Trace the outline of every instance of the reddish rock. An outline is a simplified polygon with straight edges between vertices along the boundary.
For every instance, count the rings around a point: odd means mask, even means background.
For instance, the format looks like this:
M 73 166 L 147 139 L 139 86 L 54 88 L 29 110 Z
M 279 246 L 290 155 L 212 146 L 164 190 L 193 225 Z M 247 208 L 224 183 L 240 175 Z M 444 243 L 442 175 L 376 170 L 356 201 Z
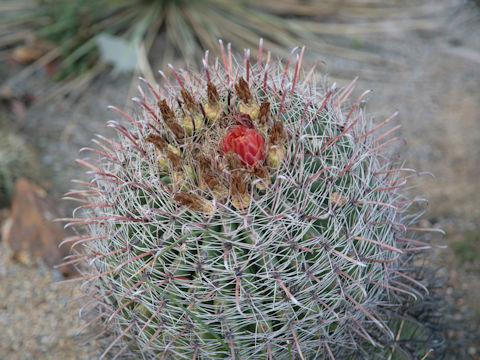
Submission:
M 46 191 L 24 179 L 19 179 L 15 185 L 10 215 L 6 220 L 3 226 L 2 233 L 2 238 L 12 250 L 14 259 L 25 264 L 31 263 L 34 258 L 41 258 L 51 266 L 58 265 L 69 250 L 65 248 L 58 248 L 58 244 L 66 237 L 66 233 L 60 224 L 52 221 L 59 217 L 57 209 L 52 199 L 47 195 Z M 71 267 L 61 267 L 60 269 L 64 275 L 72 275 L 76 271 Z

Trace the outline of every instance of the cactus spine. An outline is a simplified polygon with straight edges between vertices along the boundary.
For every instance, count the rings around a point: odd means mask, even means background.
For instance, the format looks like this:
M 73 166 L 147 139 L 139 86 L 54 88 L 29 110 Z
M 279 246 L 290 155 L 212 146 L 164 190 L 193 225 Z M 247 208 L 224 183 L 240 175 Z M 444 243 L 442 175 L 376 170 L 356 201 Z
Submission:
M 80 225 L 87 233 L 66 241 L 84 248 L 72 261 L 84 261 L 84 286 L 98 304 L 99 317 L 116 337 L 104 354 L 118 347 L 117 355 L 134 353 L 145 358 L 181 359 L 343 359 L 360 354 L 387 354 L 396 337 L 390 321 L 408 300 L 421 298 L 427 289 L 410 275 L 405 261 L 423 245 L 414 236 L 420 230 L 411 226 L 417 215 L 409 211 L 412 203 L 400 190 L 414 170 L 393 167 L 383 150 L 391 142 L 381 130 L 394 116 L 372 128 L 360 105 L 365 93 L 347 108 L 355 82 L 340 90 L 318 85 L 314 69 L 305 72 L 302 66 L 303 48 L 293 61 L 294 52 L 285 64 L 263 59 L 260 45 L 258 62 L 252 63 L 247 52 L 241 64 L 222 45 L 223 59 L 210 65 L 206 52 L 203 75 L 171 69 L 178 83 L 174 85 L 165 77 L 165 87 L 146 85 L 147 93 L 140 89 L 140 98 L 134 98 L 144 112 L 135 118 L 117 109 L 129 121 L 125 126 L 113 120 L 107 124 L 121 135 L 116 141 L 99 136 L 96 149 L 87 148 L 95 157 L 79 161 L 91 170 L 92 178 L 83 192 L 88 203 L 79 207 L 69 225 Z

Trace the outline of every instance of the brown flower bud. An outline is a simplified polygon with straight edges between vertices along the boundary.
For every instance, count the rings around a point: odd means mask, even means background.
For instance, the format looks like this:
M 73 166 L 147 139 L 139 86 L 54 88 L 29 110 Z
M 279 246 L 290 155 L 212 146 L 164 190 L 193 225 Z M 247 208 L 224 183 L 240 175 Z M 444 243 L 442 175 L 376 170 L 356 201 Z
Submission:
M 237 93 L 238 98 L 246 104 L 250 103 L 253 99 L 252 95 L 249 88 L 248 83 L 241 77 L 237 83 L 235 85 L 236 95 Z
M 260 130 L 265 133 L 269 127 L 270 123 L 270 102 L 264 101 L 261 105 L 259 111 L 257 119 L 257 123 Z
M 232 200 L 233 205 L 238 209 L 243 209 L 247 208 L 250 204 L 251 200 L 250 196 L 247 192 L 247 188 L 245 183 L 240 174 L 234 173 L 231 179 L 231 190 L 233 199 Z
M 209 214 L 213 214 L 215 211 L 215 207 L 212 202 L 202 198 L 199 196 L 191 193 L 179 192 L 174 195 L 173 200 L 184 206 L 188 207 L 191 210 L 205 213 Z
M 216 87 L 213 83 L 209 82 L 207 84 L 207 90 L 208 102 L 204 105 L 204 109 L 205 115 L 206 116 L 208 120 L 213 121 L 217 120 L 220 114 L 221 110 L 220 103 L 218 102 L 219 98 L 218 93 Z
M 181 94 L 184 101 L 185 106 L 187 110 L 193 113 L 199 111 L 198 104 L 195 100 L 191 93 L 186 90 L 187 89 L 182 88 L 181 90 Z
M 223 160 L 224 158 L 224 163 L 227 169 L 231 172 L 239 170 L 244 170 L 244 167 L 240 158 L 236 153 L 232 152 L 229 152 L 224 155 Z
M 208 104 L 213 105 L 217 104 L 218 102 L 219 97 L 216 86 L 211 82 L 208 82 L 207 84 L 207 88 Z
M 171 108 L 167 104 L 166 100 L 160 100 L 158 103 L 162 117 L 167 127 L 171 130 L 175 137 L 179 140 L 184 138 L 185 136 L 185 132 L 183 128 L 175 121 L 175 114 Z
M 258 166 L 247 170 L 247 172 L 251 174 L 255 179 L 262 179 L 262 181 L 256 183 L 256 188 L 260 190 L 264 190 L 266 189 L 266 185 L 270 183 L 270 179 L 268 170 L 266 167 L 262 166 Z
M 270 146 L 279 145 L 283 145 L 287 137 L 283 121 L 275 121 L 270 131 L 268 141 L 268 145 Z
M 164 136 L 156 134 L 150 133 L 152 134 L 147 135 L 145 139 L 146 141 L 151 143 L 154 144 L 157 149 L 158 150 L 162 152 L 167 148 L 168 144 Z
M 169 149 L 168 150 L 167 148 L 166 155 L 172 166 L 172 169 L 176 172 L 182 171 L 182 158 L 177 154 Z
M 169 106 L 166 100 L 164 99 L 163 99 L 158 102 L 158 105 L 163 118 L 164 122 L 168 124 L 168 122 L 176 120 L 175 119 L 175 114 L 171 108 Z

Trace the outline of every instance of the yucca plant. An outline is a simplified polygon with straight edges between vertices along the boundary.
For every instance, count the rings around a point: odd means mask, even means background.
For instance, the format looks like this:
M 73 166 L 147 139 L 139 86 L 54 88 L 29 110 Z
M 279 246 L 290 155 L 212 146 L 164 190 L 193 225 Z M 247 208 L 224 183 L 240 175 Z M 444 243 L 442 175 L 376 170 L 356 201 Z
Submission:
M 408 198 L 402 188 L 417 171 L 404 167 L 395 167 L 385 149 L 397 138 L 388 138 L 398 126 L 381 131 L 396 114 L 374 126 L 363 110 L 367 91 L 351 104 L 349 99 L 354 90 L 355 82 L 340 90 L 328 85 L 322 75 L 302 67 L 303 50 L 293 51 L 286 61 L 275 62 L 263 53 L 260 42 L 258 61 L 251 62 L 248 50 L 241 60 L 221 46 L 221 58 L 211 62 L 205 54 L 203 74 L 171 68 L 175 84 L 165 76 L 163 86 L 146 83 L 136 101 L 142 110 L 132 116 L 113 106 L 128 122 L 109 121 L 107 125 L 119 133 L 117 141 L 99 135 L 94 141 L 97 147 L 81 149 L 94 155 L 77 161 L 88 167 L 91 178 L 82 190 L 74 190 L 65 197 L 82 202 L 66 226 L 79 226 L 85 233 L 63 241 L 79 251 L 67 258 L 67 263 L 81 263 L 83 288 L 96 312 L 91 321 L 99 320 L 114 338 L 103 354 L 171 359 L 352 359 L 360 357 L 402 359 L 405 352 L 417 359 L 429 355 L 428 330 L 421 330 L 416 337 L 420 344 L 402 344 L 403 337 L 421 328 L 418 322 L 407 322 L 410 304 L 419 304 L 428 292 L 411 261 L 414 254 L 431 246 L 420 238 L 422 232 L 436 230 L 416 227 L 419 214 L 411 206 L 421 200 Z
M 188 63 L 194 63 L 193 59 L 205 48 L 215 49 L 216 39 L 221 37 L 238 48 L 251 48 L 256 56 L 254 48 L 259 37 L 263 37 L 270 50 L 276 55 L 286 55 L 285 50 L 301 43 L 307 45 L 314 52 L 382 66 L 393 65 L 387 58 L 366 47 L 358 46 L 368 34 L 385 34 L 385 29 L 424 29 L 438 26 L 438 20 L 430 16 L 438 14 L 439 6 L 411 3 L 395 0 L 374 4 L 370 1 L 340 3 L 336 0 L 306 2 L 297 0 L 257 1 L 213 0 L 5 0 L 0 7 L 0 57 L 14 57 L 23 62 L 35 61 L 15 81 L 20 81 L 37 68 L 46 66 L 56 80 L 63 80 L 53 92 L 62 95 L 87 89 L 91 81 L 110 64 L 124 57 L 135 56 L 139 72 L 145 77 L 153 78 L 149 59 L 156 59 L 162 67 L 180 55 Z M 154 41 L 160 36 L 162 40 L 154 55 L 149 57 Z M 108 37 L 110 46 L 103 46 L 102 37 Z M 135 68 L 135 61 L 128 66 Z

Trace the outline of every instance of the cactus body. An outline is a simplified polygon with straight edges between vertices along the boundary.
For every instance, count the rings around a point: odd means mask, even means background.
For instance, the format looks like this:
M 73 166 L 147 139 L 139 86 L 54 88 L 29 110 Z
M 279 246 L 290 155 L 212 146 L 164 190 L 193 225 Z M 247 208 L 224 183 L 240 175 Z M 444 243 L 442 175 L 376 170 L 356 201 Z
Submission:
M 381 130 L 391 118 L 373 128 L 360 107 L 363 96 L 347 108 L 354 82 L 340 91 L 317 84 L 314 71 L 304 73 L 301 63 L 303 49 L 294 66 L 259 61 L 253 65 L 247 56 L 239 66 L 229 52 L 212 66 L 205 57 L 205 75 L 173 70 L 178 84 L 155 88 L 149 85 L 137 100 L 144 112 L 136 118 L 125 115 L 129 123 L 108 122 L 120 135 L 117 141 L 100 137 L 94 158 L 80 161 L 94 173 L 84 193 L 89 203 L 80 207 L 72 224 L 86 227 L 87 234 L 67 240 L 85 247 L 78 256 L 88 265 L 83 267 L 85 286 L 98 304 L 99 318 L 116 336 L 106 354 L 118 346 L 118 355 L 133 352 L 146 358 L 177 359 L 343 359 L 369 353 L 384 358 L 397 335 L 391 321 L 408 300 L 421 298 L 426 288 L 410 276 L 406 261 L 420 247 L 412 238 L 418 229 L 408 228 L 417 216 L 408 212 L 411 203 L 400 190 L 412 170 L 393 167 L 382 151 L 389 141 Z

